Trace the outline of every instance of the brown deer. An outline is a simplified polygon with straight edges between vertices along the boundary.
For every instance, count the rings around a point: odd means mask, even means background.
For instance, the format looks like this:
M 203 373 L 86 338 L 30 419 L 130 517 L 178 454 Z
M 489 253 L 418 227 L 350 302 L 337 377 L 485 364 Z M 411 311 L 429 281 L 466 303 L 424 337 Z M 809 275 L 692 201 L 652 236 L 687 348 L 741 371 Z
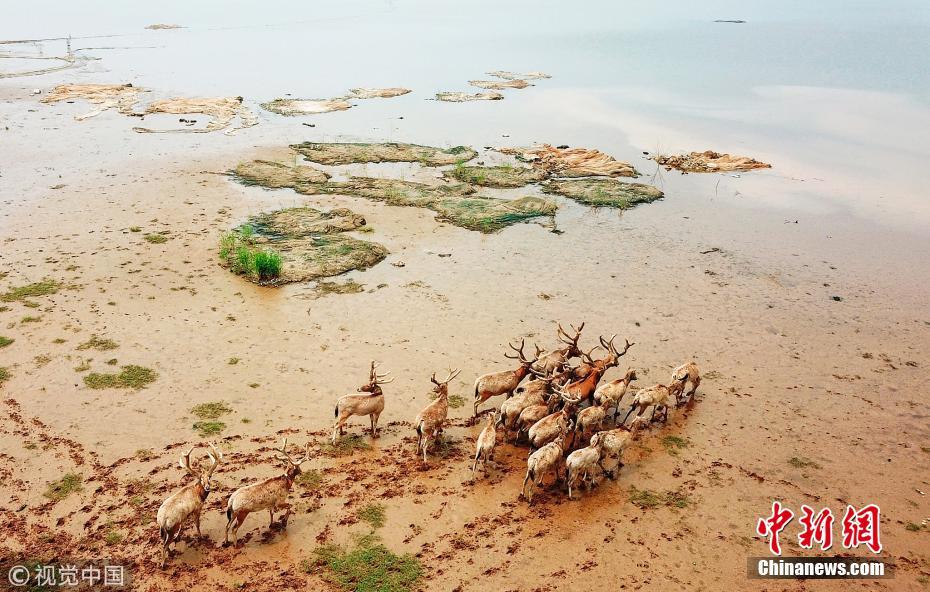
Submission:
M 700 371 L 695 361 L 691 361 L 676 368 L 673 372 L 670 387 L 675 389 L 676 402 L 681 404 L 683 397 L 693 398 L 696 391 L 701 382 Z M 684 393 L 685 386 L 689 381 L 691 384 L 691 391 L 686 395 Z
M 527 502 L 532 504 L 534 490 L 542 485 L 543 479 L 547 473 L 554 472 L 557 482 L 560 478 L 560 470 L 563 464 L 563 457 L 565 449 L 564 442 L 569 426 L 565 426 L 565 430 L 557 434 L 553 440 L 532 453 L 527 460 L 527 471 L 522 488 L 522 493 Z M 528 484 L 533 486 L 528 488 Z
M 516 347 L 512 344 L 508 344 L 518 355 L 503 354 L 510 359 L 519 360 L 521 366 L 515 370 L 501 371 L 482 375 L 476 380 L 474 388 L 474 415 L 477 416 L 477 409 L 480 404 L 492 397 L 506 393 L 507 398 L 511 397 L 522 380 L 529 374 L 530 369 L 537 359 L 527 360 L 523 351 L 526 340 L 521 340 L 520 347 Z
M 565 332 L 560 323 L 557 323 L 557 335 L 560 342 L 566 346 L 543 354 L 542 350 L 537 349 L 537 361 L 533 366 L 533 370 L 542 374 L 551 374 L 559 368 L 567 363 L 569 359 L 581 356 L 581 351 L 578 346 L 578 342 L 585 324 L 583 321 L 579 327 L 570 326 L 575 333 L 574 338 Z
M 614 422 L 619 411 L 619 406 L 628 389 L 631 382 L 637 380 L 637 376 L 634 369 L 629 369 L 622 378 L 611 381 L 605 384 L 601 384 L 595 391 L 593 398 L 595 404 L 603 406 L 608 400 L 612 405 L 605 406 L 605 411 L 614 406 Z
M 434 372 L 430 380 L 434 385 L 433 392 L 438 396 L 417 415 L 414 421 L 414 426 L 418 434 L 417 449 L 418 456 L 422 451 L 423 462 L 425 465 L 428 450 L 432 443 L 441 433 L 448 414 L 448 385 L 461 371 L 450 369 L 449 374 L 445 380 L 437 381 Z
M 534 370 L 530 370 L 538 379 L 529 382 L 519 388 L 517 394 L 503 402 L 501 406 L 499 424 L 509 431 L 518 427 L 517 422 L 522 412 L 529 407 L 540 405 L 545 408 L 553 385 L 561 385 L 570 375 L 570 370 L 563 370 L 548 376 L 541 375 Z M 547 414 L 543 413 L 540 418 Z
M 205 501 L 211 491 L 210 479 L 222 459 L 222 455 L 211 442 L 207 454 L 211 462 L 206 468 L 198 465 L 196 469 L 191 467 L 190 456 L 195 447 L 180 456 L 179 466 L 196 479 L 166 499 L 159 508 L 156 517 L 161 545 L 161 566 L 164 567 L 170 552 L 170 545 L 175 542 L 185 522 L 192 516 L 198 539 L 202 537 L 200 526 L 201 512 Z
M 310 444 L 308 441 L 303 458 L 297 461 L 286 452 L 287 438 L 284 438 L 281 448 L 276 450 L 275 458 L 285 462 L 285 469 L 283 474 L 237 489 L 229 498 L 226 511 L 227 521 L 224 544 L 228 544 L 230 532 L 232 532 L 233 544 L 237 543 L 237 531 L 249 513 L 265 510 L 269 510 L 270 528 L 274 523 L 274 512 L 278 510 L 286 511 L 280 519 L 282 527 L 286 527 L 288 518 L 292 510 L 287 498 L 295 480 L 301 473 L 301 465 L 310 458 Z
M 341 435 L 345 433 L 344 424 L 353 416 L 369 416 L 371 424 L 371 434 L 374 439 L 378 434 L 377 425 L 379 417 L 384 409 L 384 394 L 380 386 L 391 382 L 395 379 L 384 380 L 390 373 L 379 374 L 375 371 L 379 364 L 372 360 L 368 383 L 358 388 L 358 392 L 367 393 L 363 395 L 357 394 L 348 394 L 341 397 L 337 400 L 335 411 L 336 422 L 333 429 L 332 444 L 336 444 L 337 434 Z
M 565 387 L 566 393 L 573 397 L 579 397 L 583 401 L 589 401 L 594 393 L 601 378 L 607 370 L 618 365 L 620 359 L 634 344 L 626 340 L 625 347 L 622 352 L 618 352 L 613 342 L 617 335 L 613 335 L 608 342 L 603 337 L 599 337 L 599 341 L 607 352 L 606 356 L 599 360 L 594 360 L 587 356 L 592 368 L 586 377 L 571 383 Z
M 554 440 L 559 434 L 565 434 L 566 440 L 573 431 L 574 417 L 581 398 L 572 398 L 564 391 L 556 387 L 556 392 L 564 404 L 562 409 L 544 417 L 530 427 L 527 434 L 530 445 L 535 450 Z

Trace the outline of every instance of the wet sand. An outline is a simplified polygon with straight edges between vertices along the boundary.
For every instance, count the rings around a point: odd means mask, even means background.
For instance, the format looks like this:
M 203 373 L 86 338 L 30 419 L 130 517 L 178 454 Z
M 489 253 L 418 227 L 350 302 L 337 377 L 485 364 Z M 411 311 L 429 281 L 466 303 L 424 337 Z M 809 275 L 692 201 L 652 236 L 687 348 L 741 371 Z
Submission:
M 917 578 L 930 574 L 929 534 L 905 528 L 930 516 L 928 472 L 928 254 L 927 219 L 891 208 L 875 220 L 841 199 L 855 182 L 836 174 L 819 181 L 773 147 L 750 152 L 776 168 L 738 176 L 686 175 L 650 168 L 636 140 L 623 147 L 585 142 L 633 163 L 666 192 L 665 199 L 624 212 L 591 209 L 558 197 L 557 234 L 540 224 L 520 224 L 489 236 L 438 223 L 430 210 L 392 207 L 358 198 L 313 196 L 241 186 L 222 173 L 250 158 L 285 158 L 287 143 L 352 138 L 482 146 L 562 140 L 556 128 L 530 133 L 530 121 L 515 120 L 511 139 L 490 133 L 494 109 L 538 96 L 518 95 L 460 113 L 483 124 L 476 130 L 427 132 L 432 103 L 417 122 L 423 92 L 313 120 L 317 129 L 263 115 L 260 125 L 234 135 L 160 136 L 133 134 L 134 122 L 111 111 L 81 124 L 71 119 L 87 105 L 40 106 L 31 88 L 48 89 L 65 74 L 0 84 L 0 244 L 0 291 L 49 277 L 66 285 L 55 295 L 32 298 L 38 309 L 13 301 L 0 315 L 0 334 L 16 340 L 0 354 L 12 377 L 0 386 L 5 411 L 0 418 L 0 507 L 4 556 L 112 556 L 131 562 L 139 590 L 231 589 L 334 588 L 319 572 L 304 574 L 299 563 L 325 542 L 347 543 L 369 530 L 354 514 L 371 501 L 385 504 L 386 524 L 376 532 L 392 551 L 415 553 L 425 567 L 423 590 L 688 589 L 923 590 Z M 527 449 L 503 444 L 491 474 L 472 482 L 469 459 L 480 426 L 470 425 L 472 380 L 483 372 L 505 368 L 506 342 L 523 337 L 552 348 L 555 322 L 587 322 L 582 344 L 613 333 L 637 343 L 604 381 L 636 368 L 640 386 L 666 381 L 673 366 L 694 358 L 706 374 L 695 401 L 644 433 L 619 476 L 573 502 L 557 487 L 544 490 L 531 508 L 518 497 Z M 392 254 L 372 270 L 346 275 L 365 286 L 363 293 L 314 297 L 313 283 L 272 289 L 253 285 L 221 268 L 215 253 L 220 234 L 260 211 L 301 204 L 350 208 L 364 215 L 373 232 L 355 236 L 384 244 Z M 744 558 L 768 553 L 753 527 L 775 498 L 792 508 L 880 504 L 884 555 L 897 564 L 896 579 L 852 582 L 746 582 Z M 284 434 L 296 443 L 327 438 L 335 398 L 363 384 L 371 358 L 398 377 L 386 390 L 383 434 L 369 450 L 334 459 L 318 452 L 309 465 L 323 476 L 317 489 L 294 487 L 296 511 L 285 532 L 267 530 L 267 515 L 251 516 L 241 530 L 241 548 L 221 548 L 225 502 L 233 488 L 278 472 L 270 450 Z M 187 481 L 175 464 L 182 448 L 198 442 L 191 407 L 220 399 L 233 408 L 218 439 L 227 457 L 203 517 L 204 542 L 184 545 L 165 571 L 158 570 L 155 512 L 165 496 Z M 452 366 L 463 370 L 450 389 L 467 404 L 451 411 L 448 454 L 421 467 L 415 456 L 412 418 L 429 401 L 430 375 Z M 110 360 L 153 368 L 160 376 L 143 391 L 89 390 L 74 368 L 90 357 L 90 372 L 111 372 Z M 686 493 L 689 506 L 642 509 L 630 502 L 632 488 Z M 53 504 L 42 495 L 48 483 L 69 471 L 83 476 L 83 490 Z M 115 351 L 76 350 L 93 334 L 117 341 Z M 411 168 L 370 165 L 356 169 L 371 174 L 421 175 Z M 802 555 L 791 525 L 781 540 L 789 555 Z M 662 442 L 667 435 L 682 437 L 688 446 L 670 451 Z M 164 231 L 168 242 L 150 245 L 143 236 Z M 349 433 L 362 433 L 368 419 L 352 421 Z M 109 545 L 104 536 L 114 530 L 124 538 Z M 796 469 L 792 456 L 817 463 Z M 685 148 L 728 148 L 702 143 Z

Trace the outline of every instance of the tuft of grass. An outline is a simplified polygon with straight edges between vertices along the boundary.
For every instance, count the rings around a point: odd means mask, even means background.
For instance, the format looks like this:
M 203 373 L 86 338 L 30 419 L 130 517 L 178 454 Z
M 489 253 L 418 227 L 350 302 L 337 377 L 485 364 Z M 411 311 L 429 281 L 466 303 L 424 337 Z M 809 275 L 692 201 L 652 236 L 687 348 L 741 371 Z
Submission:
M 3 367 L 0 367 L 0 384 L 1 384 L 10 378 L 11 376 L 7 368 Z
M 26 300 L 24 300 L 21 302 L 23 306 L 30 308 L 38 308 L 41 306 L 39 303 L 32 301 Z
M 117 374 L 111 373 L 92 373 L 84 377 L 85 384 L 90 388 L 95 389 L 118 388 L 125 388 L 140 389 L 155 381 L 157 377 L 157 373 L 151 369 L 135 365 L 122 366 L 121 372 Z
M 684 508 L 688 506 L 692 503 L 690 496 L 680 490 L 661 492 L 656 492 L 646 489 L 639 489 L 634 486 L 630 486 L 629 501 L 642 509 L 653 509 L 662 505 L 680 508 Z
M 316 298 L 318 298 L 332 294 L 350 294 L 359 293 L 364 291 L 364 286 L 353 280 L 348 280 L 343 283 L 332 281 L 318 281 L 313 291 Z
M 114 545 L 118 544 L 123 541 L 124 536 L 119 532 L 115 530 L 110 530 L 105 536 L 105 541 L 107 545 Z
M 323 443 L 321 449 L 323 454 L 332 457 L 338 457 L 351 455 L 357 450 L 369 450 L 371 446 L 364 437 L 358 434 L 352 434 L 338 438 L 335 446 L 328 441 Z
M 41 316 L 35 317 L 37 316 L 32 316 L 26 315 L 28 316 L 24 316 L 21 320 L 22 323 L 32 323 L 41 321 L 42 317 Z
M 0 348 L 8 346 L 12 344 L 15 340 L 4 336 L 0 336 Z
M 226 424 L 218 421 L 199 421 L 194 423 L 192 427 L 201 437 L 206 437 L 219 434 L 227 428 Z
M 99 338 L 96 334 L 92 334 L 89 340 L 86 342 L 79 344 L 76 349 L 79 350 L 95 349 L 101 351 L 105 351 L 119 348 L 118 343 L 110 339 Z
M 82 490 L 82 479 L 80 475 L 72 473 L 67 473 L 59 480 L 49 483 L 47 488 L 43 495 L 47 498 L 55 502 L 60 501 L 72 493 Z
M 230 413 L 234 410 L 221 400 L 216 402 L 209 402 L 200 404 L 195 406 L 191 409 L 191 413 L 201 419 L 206 420 L 210 420 L 217 419 L 223 415 Z
M 911 522 L 908 522 L 905 526 L 907 531 L 916 532 L 923 530 L 927 527 L 924 525 Z
M 669 435 L 662 438 L 661 443 L 669 454 L 678 456 L 679 450 L 686 448 L 691 444 L 687 439 L 672 435 Z
M 93 360 L 87 359 L 81 362 L 78 366 L 74 367 L 74 370 L 79 373 L 88 371 L 91 367 L 90 362 Z
M 137 226 L 132 226 L 129 228 L 130 232 L 137 233 L 142 231 L 141 227 Z
M 154 233 L 151 233 L 144 235 L 144 239 L 151 244 L 161 244 L 168 241 L 168 237 L 162 234 Z
M 241 359 L 237 357 L 233 357 L 228 360 L 228 364 L 231 365 L 237 365 L 240 360 Z
M 6 292 L 0 295 L 0 301 L 9 302 L 20 301 L 30 297 L 51 295 L 57 293 L 61 287 L 61 283 L 50 279 L 47 279 L 40 282 L 30 284 L 23 286 L 13 288 Z
M 466 401 L 464 397 L 457 394 L 453 394 L 448 396 L 449 407 L 453 409 L 457 409 L 463 406 Z
M 793 457 L 788 460 L 788 464 L 793 467 L 798 469 L 811 468 L 818 469 L 822 467 L 816 462 L 806 458 L 800 457 Z
M 385 507 L 381 504 L 368 504 L 358 510 L 357 514 L 358 518 L 370 524 L 373 529 L 381 528 L 385 522 Z
M 264 251 L 256 251 L 253 258 L 254 270 L 260 281 L 269 281 L 277 278 L 280 276 L 282 265 L 282 259 L 280 255 L 273 251 L 268 250 Z
M 416 557 L 410 554 L 397 555 L 384 546 L 376 536 L 362 537 L 351 551 L 336 545 L 325 545 L 314 550 L 315 561 L 304 560 L 300 565 L 304 571 L 311 572 L 318 567 L 326 568 L 333 581 L 346 591 L 363 592 L 407 592 L 416 589 L 424 570 Z
M 41 367 L 47 365 L 51 361 L 51 357 L 47 355 L 39 355 L 35 356 L 33 360 L 37 367 Z
M 304 471 L 299 475 L 295 481 L 296 484 L 306 489 L 315 490 L 322 484 L 322 476 L 320 472 L 314 469 Z
M 67 340 L 66 340 L 62 338 L 57 338 L 52 341 L 53 344 L 61 344 L 66 343 Z

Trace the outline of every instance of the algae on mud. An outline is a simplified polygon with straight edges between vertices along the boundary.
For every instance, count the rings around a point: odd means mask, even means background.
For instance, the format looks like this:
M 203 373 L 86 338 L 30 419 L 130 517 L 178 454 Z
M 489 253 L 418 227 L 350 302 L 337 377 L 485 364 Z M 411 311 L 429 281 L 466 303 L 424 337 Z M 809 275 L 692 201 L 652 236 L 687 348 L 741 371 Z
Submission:
M 553 176 L 566 177 L 604 176 L 613 177 L 636 177 L 640 175 L 631 164 L 618 160 L 596 149 L 558 147 L 554 147 L 548 144 L 544 144 L 539 146 L 506 148 L 497 149 L 501 153 L 511 155 Z
M 429 146 L 401 143 L 322 143 L 304 142 L 290 147 L 311 162 L 327 165 L 339 165 L 363 163 L 400 162 L 417 162 L 424 166 L 444 166 L 468 161 L 477 156 L 477 152 L 468 147 L 458 146 L 446 149 Z
M 369 268 L 385 258 L 389 252 L 382 245 L 353 238 L 343 233 L 365 226 L 365 219 L 349 210 L 341 208 L 326 212 L 307 207 L 297 207 L 268 212 L 251 217 L 246 224 L 236 228 L 221 240 L 220 257 L 223 265 L 254 282 L 265 285 L 276 285 L 292 282 L 299 282 L 339 275 L 351 270 Z M 280 272 L 273 278 L 264 278 L 243 264 L 243 260 L 248 262 L 252 253 L 272 252 L 281 258 Z
M 522 187 L 528 184 L 542 181 L 547 177 L 546 173 L 538 169 L 508 166 L 504 165 L 487 167 L 483 166 L 466 166 L 458 165 L 451 169 L 442 172 L 444 176 L 474 185 L 496 188 L 511 188 Z
M 597 207 L 604 206 L 622 209 L 628 209 L 640 203 L 648 203 L 660 199 L 664 196 L 662 191 L 653 186 L 639 183 L 623 182 L 614 179 L 594 178 L 582 178 L 578 179 L 569 179 L 551 180 L 543 184 L 542 188 L 545 193 L 562 195 L 585 205 Z
M 295 188 L 300 185 L 311 183 L 324 183 L 330 178 L 328 174 L 312 167 L 299 165 L 295 166 L 264 160 L 254 160 L 241 163 L 231 172 L 243 185 L 258 185 L 268 188 L 282 188 L 286 187 Z

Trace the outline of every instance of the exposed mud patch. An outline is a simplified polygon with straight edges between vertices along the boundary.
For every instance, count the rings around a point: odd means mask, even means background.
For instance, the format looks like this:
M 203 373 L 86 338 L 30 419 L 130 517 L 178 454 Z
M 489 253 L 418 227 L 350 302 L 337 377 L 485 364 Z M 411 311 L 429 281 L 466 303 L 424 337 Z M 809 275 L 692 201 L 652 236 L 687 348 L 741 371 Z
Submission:
M 499 92 L 492 91 L 490 92 L 469 93 L 461 92 L 440 92 L 435 95 L 436 100 L 447 102 L 464 102 L 486 100 L 501 100 L 505 97 Z
M 468 161 L 477 156 L 477 152 L 468 147 L 458 146 L 446 149 L 434 147 L 400 143 L 318 143 L 304 142 L 290 147 L 312 162 L 328 165 L 341 165 L 357 163 L 406 162 L 417 162 L 424 166 L 444 166 Z
M 74 117 L 79 121 L 94 117 L 111 108 L 116 108 L 120 114 L 133 115 L 134 107 L 144 89 L 128 84 L 63 84 L 57 86 L 41 99 L 42 103 L 51 104 L 63 101 L 85 100 L 97 106 L 93 111 Z
M 648 203 L 663 198 L 663 192 L 655 187 L 646 184 L 622 182 L 612 179 L 586 178 L 582 179 L 573 179 L 551 180 L 543 184 L 543 191 L 552 194 L 558 194 L 589 206 L 599 207 L 604 206 L 622 209 L 627 209 L 641 203 Z
M 272 101 L 260 104 L 262 108 L 271 112 L 286 116 L 295 116 L 317 114 L 347 110 L 354 105 L 345 100 L 340 98 L 334 99 L 283 99 L 279 98 Z
M 741 156 L 733 156 L 708 150 L 703 152 L 692 152 L 688 154 L 676 155 L 656 155 L 652 157 L 658 164 L 665 166 L 667 170 L 675 169 L 685 172 L 703 173 L 710 172 L 741 172 L 764 168 L 771 168 L 771 164 L 765 163 L 749 157 Z
M 444 176 L 474 185 L 497 188 L 511 188 L 522 187 L 528 184 L 542 181 L 547 177 L 546 173 L 539 169 L 503 165 L 490 167 L 474 166 L 457 166 L 452 169 L 443 172 Z
M 140 133 L 207 133 L 228 128 L 237 117 L 240 126 L 229 129 L 224 133 L 229 135 L 239 130 L 257 125 L 258 121 L 256 117 L 248 108 L 244 106 L 242 97 L 221 97 L 217 98 L 176 98 L 154 101 L 145 110 L 145 115 L 161 113 L 178 115 L 191 114 L 202 114 L 211 117 L 211 121 L 203 128 L 169 129 L 164 130 L 139 127 L 134 127 L 133 130 Z
M 502 153 L 516 156 L 520 160 L 528 163 L 552 176 L 569 177 L 600 176 L 617 177 L 635 177 L 640 175 L 631 164 L 618 160 L 596 149 L 576 148 L 559 148 L 546 144 L 539 146 L 520 148 L 502 148 L 498 150 Z
M 469 85 L 484 89 L 493 90 L 518 89 L 522 89 L 533 85 L 522 79 L 512 79 L 510 80 L 501 81 L 473 80 L 469 81 Z
M 174 24 L 167 24 L 158 23 L 146 26 L 145 29 L 150 30 L 168 30 L 184 28 L 180 25 Z
M 283 209 L 254 216 L 246 223 L 223 237 L 220 248 L 220 261 L 232 271 L 262 285 L 277 285 L 334 276 L 356 269 L 367 269 L 385 258 L 389 252 L 382 245 L 349 237 L 344 232 L 357 229 L 365 225 L 365 218 L 342 207 L 328 212 L 305 207 Z M 280 267 L 275 274 L 264 274 L 252 264 L 258 254 L 280 256 Z
M 312 167 L 300 165 L 294 166 L 276 162 L 263 160 L 254 160 L 249 162 L 240 163 L 232 172 L 241 184 L 248 185 L 258 185 L 270 188 L 280 188 L 287 187 L 296 189 L 298 186 L 310 183 L 324 183 L 329 179 L 329 175 L 324 172 Z
M 356 88 L 350 89 L 349 97 L 357 99 L 386 98 L 391 98 L 404 95 L 410 93 L 410 89 L 398 87 L 392 87 L 390 88 Z

